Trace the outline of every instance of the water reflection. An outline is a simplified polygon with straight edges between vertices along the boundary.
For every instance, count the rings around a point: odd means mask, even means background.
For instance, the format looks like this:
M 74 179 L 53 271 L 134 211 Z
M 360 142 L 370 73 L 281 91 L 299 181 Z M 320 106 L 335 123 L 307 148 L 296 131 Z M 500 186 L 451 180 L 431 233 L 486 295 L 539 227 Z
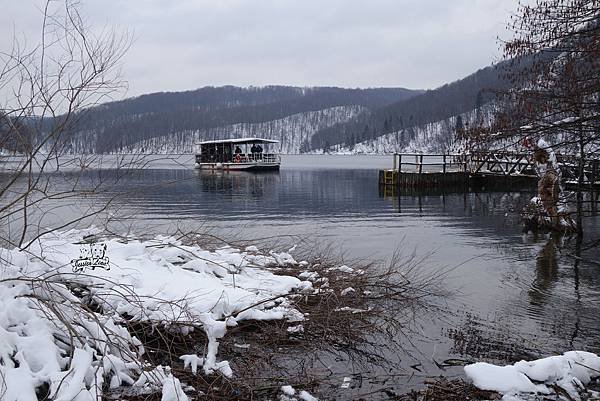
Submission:
M 534 305 L 542 305 L 546 303 L 548 299 L 548 295 L 558 278 L 558 270 L 557 249 L 560 244 L 562 235 L 552 232 L 550 237 L 536 256 L 536 261 L 535 266 L 536 270 L 535 278 L 531 285 L 529 292 L 530 302 Z
M 279 183 L 279 171 L 258 173 L 207 171 L 199 171 L 197 172 L 202 192 L 215 193 L 221 193 L 228 196 L 237 196 L 250 199 L 262 199 L 266 197 L 268 199 L 273 195 L 277 193 L 276 189 Z
M 600 295 L 600 280 L 597 274 L 600 249 L 594 241 L 600 232 L 600 222 L 597 217 L 591 216 L 585 220 L 586 246 L 575 236 L 567 237 L 557 234 L 520 234 L 520 211 L 534 193 L 530 191 L 510 192 L 478 192 L 451 194 L 440 191 L 432 195 L 427 192 L 405 192 L 390 194 L 380 190 L 379 196 L 395 208 L 401 219 L 406 219 L 417 209 L 421 219 L 435 220 L 440 232 L 447 234 L 447 240 L 440 250 L 447 257 L 460 252 L 466 259 L 476 249 L 480 250 L 480 258 L 461 267 L 456 281 L 462 285 L 464 306 L 457 307 L 458 313 L 444 334 L 453 343 L 448 352 L 456 357 L 487 358 L 500 362 L 513 361 L 523 357 L 539 357 L 569 349 L 578 348 L 597 352 L 600 348 L 600 322 L 597 318 Z M 452 233 L 443 231 L 444 223 L 452 226 Z

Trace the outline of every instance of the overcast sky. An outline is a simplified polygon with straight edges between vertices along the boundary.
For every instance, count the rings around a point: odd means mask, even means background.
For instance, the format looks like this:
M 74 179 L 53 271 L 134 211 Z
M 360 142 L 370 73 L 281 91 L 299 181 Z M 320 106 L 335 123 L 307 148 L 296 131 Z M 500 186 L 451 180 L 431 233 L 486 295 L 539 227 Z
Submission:
M 497 36 L 507 38 L 506 24 L 510 14 L 516 10 L 517 0 L 171 0 L 84 0 L 82 12 L 92 26 L 113 25 L 133 33 L 134 41 L 124 63 L 124 74 L 129 83 L 127 97 L 157 91 L 187 90 L 209 85 L 259 86 L 273 84 L 308 86 L 376 87 L 385 86 L 416 88 L 433 88 L 460 78 L 499 59 L 500 54 Z M 0 0 L 0 46 L 5 50 L 14 31 L 32 44 L 38 36 L 36 29 L 41 22 L 40 0 Z

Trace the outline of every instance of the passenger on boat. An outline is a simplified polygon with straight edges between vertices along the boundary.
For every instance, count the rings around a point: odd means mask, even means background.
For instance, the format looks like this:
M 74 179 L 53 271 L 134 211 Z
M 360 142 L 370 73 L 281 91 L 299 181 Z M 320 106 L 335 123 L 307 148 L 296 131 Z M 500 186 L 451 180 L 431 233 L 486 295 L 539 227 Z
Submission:
M 234 151 L 235 154 L 241 154 L 242 152 L 241 148 L 238 146 L 237 145 Z

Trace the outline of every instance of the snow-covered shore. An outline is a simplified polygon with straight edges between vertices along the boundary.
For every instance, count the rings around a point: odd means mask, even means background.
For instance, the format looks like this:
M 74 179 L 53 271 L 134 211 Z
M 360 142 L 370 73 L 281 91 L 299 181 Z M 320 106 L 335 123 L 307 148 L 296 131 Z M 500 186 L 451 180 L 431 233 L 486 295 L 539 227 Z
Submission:
M 502 399 L 506 401 L 522 401 L 534 399 L 536 395 L 547 395 L 554 394 L 558 399 L 581 400 L 580 395 L 593 378 L 600 377 L 600 357 L 593 353 L 578 351 L 571 351 L 564 354 L 531 361 L 522 361 L 506 366 L 500 366 L 481 362 L 465 366 L 465 373 L 475 386 L 483 390 L 495 391 L 503 395 Z M 600 396 L 596 392 L 595 397 Z
M 167 367 L 144 365 L 144 344 L 127 330 L 124 319 L 166 326 L 179 331 L 202 329 L 209 341 L 204 355 L 180 355 L 181 365 L 194 371 L 201 369 L 203 374 L 233 375 L 228 361 L 218 359 L 219 339 L 238 321 L 283 319 L 300 322 L 305 317 L 293 307 L 286 296 L 292 293 L 311 293 L 312 283 L 277 271 L 282 268 L 299 265 L 287 252 L 262 254 L 254 246 L 243 250 L 226 247 L 210 251 L 194 245 L 186 245 L 173 237 L 157 237 L 151 240 L 102 239 L 105 249 L 83 242 L 89 231 L 71 231 L 45 235 L 26 252 L 15 249 L 0 249 L 0 389 L 3 401 L 35 401 L 39 392 L 46 386 L 48 395 L 56 400 L 98 400 L 106 383 L 112 389 L 127 385 L 140 392 L 163 391 L 163 401 L 186 399 L 179 381 Z M 99 268 L 74 272 L 72 260 L 107 257 L 109 269 Z
M 338 285 L 319 275 L 307 261 L 298 262 L 287 252 L 262 252 L 253 245 L 240 250 L 229 246 L 209 250 L 164 235 L 146 240 L 130 238 L 104 238 L 90 230 L 53 233 L 42 237 L 26 252 L 15 249 L 0 249 L 0 399 L 8 401 L 35 401 L 46 396 L 54 400 L 97 401 L 109 389 L 118 393 L 126 389 L 127 396 L 162 392 L 162 401 L 188 400 L 188 394 L 199 394 L 181 374 L 233 378 L 239 373 L 229 364 L 236 359 L 230 354 L 226 361 L 219 353 L 219 343 L 231 328 L 246 320 L 280 320 L 289 322 L 287 331 L 292 336 L 303 332 L 314 317 L 307 321 L 294 300 L 331 290 L 342 305 L 352 305 L 356 292 L 369 293 L 384 283 L 376 283 L 366 292 L 364 286 L 350 286 L 344 280 Z M 536 394 L 550 394 L 558 385 L 574 400 L 591 379 L 600 375 L 600 358 L 594 354 L 574 350 L 559 356 L 502 367 L 479 362 L 465 367 L 466 374 L 478 388 L 499 392 L 508 401 L 535 399 Z M 188 352 L 171 355 L 171 365 L 151 365 L 144 341 L 129 328 L 132 322 L 158 328 L 175 336 L 202 332 L 204 340 Z M 331 279 L 353 275 L 364 277 L 364 271 L 344 265 L 323 265 L 321 273 L 332 273 Z M 304 390 L 285 385 L 280 390 L 280 400 L 314 400 L 312 396 Z M 109 261 L 107 267 L 74 271 L 74 267 L 93 259 Z M 367 310 L 343 306 L 334 310 L 356 317 Z

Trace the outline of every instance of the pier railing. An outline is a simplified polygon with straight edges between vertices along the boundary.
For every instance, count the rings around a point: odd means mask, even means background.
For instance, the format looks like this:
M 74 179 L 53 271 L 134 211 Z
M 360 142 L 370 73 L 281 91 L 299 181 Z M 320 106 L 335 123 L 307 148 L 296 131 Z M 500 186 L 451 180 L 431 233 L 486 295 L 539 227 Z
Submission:
M 419 173 L 430 172 L 455 172 L 460 171 L 467 172 L 468 166 L 468 159 L 466 155 L 458 154 L 434 154 L 400 153 L 395 153 L 393 159 L 393 170 L 401 172 L 415 172 Z
M 536 177 L 536 166 L 531 153 L 523 153 L 504 151 L 485 152 L 485 151 L 460 154 L 448 154 L 394 153 L 393 158 L 393 172 L 414 174 L 449 173 L 463 173 L 469 177 L 484 176 L 511 177 Z M 575 156 L 557 154 L 557 161 L 564 181 L 569 184 L 575 184 L 579 175 L 579 159 Z M 595 154 L 586 159 L 584 166 L 584 185 L 600 185 L 600 158 Z M 387 179 L 388 182 L 394 179 Z
M 471 152 L 465 156 L 468 160 L 468 171 L 471 175 L 484 174 L 493 174 L 501 176 L 525 175 L 536 176 L 535 163 L 532 158 L 532 154 L 503 151 L 496 152 Z

